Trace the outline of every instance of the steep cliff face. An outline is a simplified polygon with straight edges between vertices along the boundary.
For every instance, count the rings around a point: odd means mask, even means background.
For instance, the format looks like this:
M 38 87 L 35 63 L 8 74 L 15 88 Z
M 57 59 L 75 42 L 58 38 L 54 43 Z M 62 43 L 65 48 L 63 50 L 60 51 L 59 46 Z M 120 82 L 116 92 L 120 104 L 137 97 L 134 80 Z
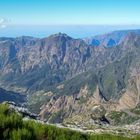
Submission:
M 91 53 L 93 53 L 93 49 L 90 49 L 90 46 L 86 45 L 82 40 L 78 39 L 73 39 L 68 36 L 65 34 L 58 34 L 42 39 L 35 39 L 28 37 L 17 38 L 11 41 L 12 40 L 1 41 L 0 45 L 1 53 L 0 58 L 1 56 L 1 64 L 0 62 L 1 68 L 1 81 L 6 82 L 10 84 L 15 84 L 15 86 L 23 87 L 28 89 L 29 88 L 45 88 L 45 86 L 50 86 L 70 78 L 75 75 L 86 70 L 86 66 L 87 60 L 91 59 Z M 38 87 L 36 83 L 37 80 L 41 83 Z M 23 81 L 21 82 L 18 81 Z

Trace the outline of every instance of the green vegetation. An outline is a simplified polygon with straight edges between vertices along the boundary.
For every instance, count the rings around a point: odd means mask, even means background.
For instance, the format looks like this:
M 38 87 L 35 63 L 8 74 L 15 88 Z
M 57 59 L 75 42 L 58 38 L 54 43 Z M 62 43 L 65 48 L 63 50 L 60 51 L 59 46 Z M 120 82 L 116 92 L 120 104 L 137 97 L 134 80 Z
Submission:
M 140 119 L 140 117 L 136 116 L 131 116 L 124 112 L 121 112 L 113 111 L 109 113 L 108 116 L 112 121 L 113 119 L 113 124 L 116 125 L 130 124 L 135 121 L 139 119 Z
M 36 121 L 23 121 L 21 116 L 14 112 L 14 110 L 10 109 L 9 109 L 8 105 L 3 104 L 1 105 L 0 106 L 0 139 L 3 140 L 139 140 L 140 138 L 140 137 L 135 138 L 131 139 L 132 138 L 126 138 L 119 136 L 113 136 L 108 134 L 96 135 L 91 135 L 85 134 L 78 132 L 73 131 L 68 129 L 57 128 L 57 127 L 51 125 L 47 125 L 35 122 Z

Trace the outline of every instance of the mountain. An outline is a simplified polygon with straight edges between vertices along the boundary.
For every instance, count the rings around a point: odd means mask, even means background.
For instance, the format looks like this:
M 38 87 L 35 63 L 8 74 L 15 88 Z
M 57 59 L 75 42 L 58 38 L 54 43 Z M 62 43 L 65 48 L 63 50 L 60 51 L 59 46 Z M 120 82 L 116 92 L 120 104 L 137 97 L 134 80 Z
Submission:
M 115 124 L 119 123 L 114 118 L 110 117 L 114 111 L 117 112 L 117 111 L 121 112 L 120 117 L 120 122 L 127 123 L 123 120 L 134 120 L 129 122 L 130 123 L 139 119 L 140 117 L 139 115 L 129 115 L 129 113 L 125 113 L 125 110 L 129 109 L 130 110 L 138 106 L 139 102 L 140 93 L 139 86 L 140 88 L 139 81 L 139 68 L 140 64 L 139 53 L 140 49 L 139 45 L 140 37 L 133 33 L 129 33 L 126 37 L 122 43 L 118 46 L 112 48 L 108 48 L 104 53 L 102 57 L 108 54 L 107 59 L 111 59 L 110 57 L 116 58 L 111 60 L 113 61 L 108 61 L 108 63 L 101 66 L 96 67 L 96 69 L 92 68 L 86 71 L 75 76 L 70 79 L 53 86 L 49 87 L 45 92 L 38 92 L 29 98 L 29 102 L 34 106 L 40 104 L 41 108 L 40 115 L 43 120 L 46 119 L 51 122 L 55 123 L 59 123 L 63 121 L 65 123 L 76 123 L 80 125 L 92 125 L 96 123 L 96 122 L 101 123 L 100 120 L 105 117 L 108 123 Z M 126 116 L 123 119 L 124 114 Z M 111 114 L 107 116 L 106 114 Z M 91 119 L 93 120 L 91 123 Z
M 2 85 L 6 85 L 9 89 L 16 88 L 17 91 L 22 92 L 26 92 L 29 90 L 34 90 L 46 89 L 46 87 L 54 85 L 63 81 L 68 80 L 75 76 L 92 68 L 96 69 L 96 68 L 106 65 L 107 61 L 114 61 L 115 57 L 110 59 L 107 55 L 108 51 L 105 47 L 99 48 L 95 48 L 86 44 L 83 40 L 78 39 L 74 39 L 70 37 L 65 34 L 57 34 L 51 36 L 47 38 L 39 39 L 33 39 L 26 37 L 22 37 L 22 40 L 27 40 L 25 41 L 29 43 L 22 43 L 25 42 L 18 38 L 11 40 L 1 41 L 0 44 L 1 53 L 0 58 L 1 58 L 0 65 L 1 70 L 0 77 Z M 107 56 L 108 58 L 110 60 L 107 60 Z
M 81 39 L 74 39 L 63 33 L 54 34 L 46 38 L 36 38 L 24 36 L 16 38 L 0 38 L 0 86 L 6 90 L 22 94 L 27 95 L 27 107 L 32 111 L 39 114 L 42 120 L 44 120 L 55 123 L 70 123 L 83 125 L 105 124 L 116 125 L 129 119 L 128 123 L 132 123 L 139 120 L 140 116 L 136 113 L 136 109 L 139 109 L 140 85 L 139 74 L 140 76 L 140 38 L 138 34 L 139 30 L 134 32 L 126 31 L 127 32 L 121 31 L 117 31 L 108 35 L 108 37 L 101 36 L 100 38 L 108 38 L 107 45 L 98 45 L 100 46 L 89 45 Z M 120 122 L 117 121 L 117 117 L 113 114 L 120 112 Z M 101 41 L 96 38 L 95 42 L 98 44 Z
M 123 40 L 128 34 L 133 32 L 134 33 L 138 35 L 140 35 L 140 30 L 119 30 L 117 31 L 113 31 L 113 32 L 102 35 L 98 35 L 93 37 L 85 38 L 84 40 L 87 44 L 95 46 L 103 46 L 110 47 L 115 46 L 122 42 Z

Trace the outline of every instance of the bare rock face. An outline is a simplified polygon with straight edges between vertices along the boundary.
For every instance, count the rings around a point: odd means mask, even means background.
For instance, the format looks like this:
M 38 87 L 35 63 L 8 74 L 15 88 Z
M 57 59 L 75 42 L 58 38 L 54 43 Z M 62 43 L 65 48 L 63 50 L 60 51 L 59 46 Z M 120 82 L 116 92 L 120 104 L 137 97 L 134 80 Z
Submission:
M 135 108 L 140 101 L 140 75 L 135 75 L 137 76 L 134 76 L 129 80 L 128 87 L 125 92 L 124 92 L 122 96 L 119 100 L 119 105 L 117 106 L 117 110 L 130 109 Z
M 107 101 L 107 100 L 103 95 L 100 90 L 98 86 L 97 86 L 95 92 L 94 93 L 95 103 L 96 101 L 98 105 L 99 104 Z

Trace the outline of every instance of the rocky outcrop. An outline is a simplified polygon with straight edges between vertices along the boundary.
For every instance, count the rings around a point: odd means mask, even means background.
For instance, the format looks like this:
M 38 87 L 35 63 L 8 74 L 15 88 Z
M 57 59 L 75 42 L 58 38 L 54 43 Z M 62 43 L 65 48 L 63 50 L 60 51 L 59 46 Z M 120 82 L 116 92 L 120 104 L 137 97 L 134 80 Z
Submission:
M 88 87 L 86 84 L 85 86 L 81 88 L 79 94 L 78 92 L 77 96 L 62 96 L 58 98 L 56 97 L 52 97 L 49 102 L 48 102 L 41 107 L 41 111 L 39 115 L 40 115 L 42 120 L 48 119 L 46 121 L 52 122 L 57 120 L 57 117 L 61 117 L 62 118 L 61 121 L 67 122 L 70 120 L 74 122 L 81 123 L 85 120 L 89 123 L 91 119 L 95 118 L 99 121 L 103 116 L 104 118 L 105 113 L 99 115 L 99 113 L 97 113 L 97 110 L 103 109 L 105 107 L 101 106 L 104 102 L 105 104 L 106 102 L 106 101 L 103 96 L 102 96 L 98 87 L 97 85 L 95 92 L 91 95 L 88 95 Z M 100 106 L 98 109 L 94 109 L 98 106 Z M 55 114 L 55 118 L 53 118 L 55 120 L 52 120 L 52 117 L 54 117 L 54 116 Z M 56 116 L 59 115 L 61 116 Z M 99 112 L 101 112 L 100 110 Z M 98 118 L 97 116 L 98 115 Z

